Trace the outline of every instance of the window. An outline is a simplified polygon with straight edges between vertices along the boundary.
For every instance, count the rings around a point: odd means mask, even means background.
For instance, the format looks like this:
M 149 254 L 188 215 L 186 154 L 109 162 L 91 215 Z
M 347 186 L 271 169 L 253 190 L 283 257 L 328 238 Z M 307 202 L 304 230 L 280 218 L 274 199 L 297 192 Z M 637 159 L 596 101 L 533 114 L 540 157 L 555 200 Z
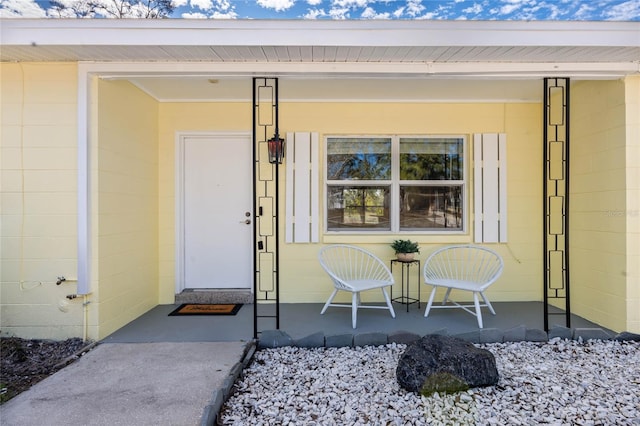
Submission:
M 361 230 L 398 232 L 409 231 L 464 231 L 465 171 L 465 138 L 460 136 L 450 137 L 335 137 L 326 138 L 326 207 L 327 227 L 329 231 Z

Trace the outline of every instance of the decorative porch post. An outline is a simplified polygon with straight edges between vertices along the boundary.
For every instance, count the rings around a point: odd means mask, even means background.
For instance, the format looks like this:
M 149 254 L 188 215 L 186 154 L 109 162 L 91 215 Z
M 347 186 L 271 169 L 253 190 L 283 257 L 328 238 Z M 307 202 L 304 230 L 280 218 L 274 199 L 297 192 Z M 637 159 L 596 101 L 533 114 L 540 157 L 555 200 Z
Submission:
M 543 129 L 544 145 L 543 165 L 544 217 L 543 253 L 544 271 L 544 330 L 549 331 L 549 315 L 565 315 L 565 327 L 570 327 L 570 315 L 569 244 L 569 180 L 570 78 L 544 78 L 544 125 Z M 564 311 L 562 311 L 562 302 L 564 302 Z
M 279 164 L 282 160 L 284 144 L 279 135 L 278 93 L 278 78 L 253 78 L 253 108 L 254 214 L 254 338 L 258 338 L 260 332 L 270 329 L 279 329 L 279 228 L 278 224 L 279 210 Z

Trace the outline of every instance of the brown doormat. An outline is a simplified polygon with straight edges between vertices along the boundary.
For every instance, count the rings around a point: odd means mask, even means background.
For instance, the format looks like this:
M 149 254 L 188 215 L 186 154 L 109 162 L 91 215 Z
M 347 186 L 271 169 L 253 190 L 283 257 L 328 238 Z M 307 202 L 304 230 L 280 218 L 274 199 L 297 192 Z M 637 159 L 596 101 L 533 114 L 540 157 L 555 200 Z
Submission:
M 182 316 L 205 315 L 235 315 L 244 304 L 183 304 L 169 314 L 169 316 Z

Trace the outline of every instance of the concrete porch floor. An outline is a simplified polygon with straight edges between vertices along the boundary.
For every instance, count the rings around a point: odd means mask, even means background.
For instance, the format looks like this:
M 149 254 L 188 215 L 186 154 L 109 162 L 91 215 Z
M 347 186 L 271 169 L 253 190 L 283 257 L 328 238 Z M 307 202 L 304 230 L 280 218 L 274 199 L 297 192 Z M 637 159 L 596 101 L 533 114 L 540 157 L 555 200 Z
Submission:
M 351 328 L 351 308 L 329 308 L 324 315 L 319 314 L 324 304 L 280 304 L 280 328 L 295 340 L 322 331 L 326 336 L 377 332 L 389 334 L 400 330 L 423 335 L 446 329 L 452 335 L 478 330 L 476 318 L 460 309 L 450 309 L 432 310 L 428 318 L 424 318 L 425 303 L 409 305 L 408 313 L 406 305 L 394 303 L 396 318 L 392 318 L 387 310 L 369 309 L 359 309 L 357 328 Z M 179 342 L 201 342 L 248 341 L 254 338 L 253 304 L 245 304 L 235 316 L 168 316 L 178 305 L 159 305 L 105 338 L 102 343 Z M 483 309 L 484 328 L 506 330 L 523 325 L 528 328 L 544 329 L 543 302 L 492 302 L 497 315 L 492 315 L 488 310 Z M 572 314 L 570 328 L 601 328 L 601 326 Z M 261 318 L 258 327 L 259 331 L 276 329 L 274 320 Z M 549 327 L 556 325 L 565 327 L 565 315 L 552 315 L 549 320 Z M 274 306 L 259 305 L 261 312 Z M 614 332 L 603 328 L 614 337 Z

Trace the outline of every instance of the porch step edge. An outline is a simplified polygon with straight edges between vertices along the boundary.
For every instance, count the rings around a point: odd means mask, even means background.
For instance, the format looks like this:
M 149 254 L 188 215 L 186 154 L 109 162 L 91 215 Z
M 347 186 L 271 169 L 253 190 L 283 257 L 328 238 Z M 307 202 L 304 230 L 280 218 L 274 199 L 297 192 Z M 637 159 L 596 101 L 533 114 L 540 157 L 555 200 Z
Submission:
M 207 290 L 201 290 L 185 289 L 180 293 L 175 295 L 175 304 L 192 303 L 217 304 L 243 303 L 244 304 L 253 303 L 253 294 L 248 290 L 219 290 L 215 289 Z

